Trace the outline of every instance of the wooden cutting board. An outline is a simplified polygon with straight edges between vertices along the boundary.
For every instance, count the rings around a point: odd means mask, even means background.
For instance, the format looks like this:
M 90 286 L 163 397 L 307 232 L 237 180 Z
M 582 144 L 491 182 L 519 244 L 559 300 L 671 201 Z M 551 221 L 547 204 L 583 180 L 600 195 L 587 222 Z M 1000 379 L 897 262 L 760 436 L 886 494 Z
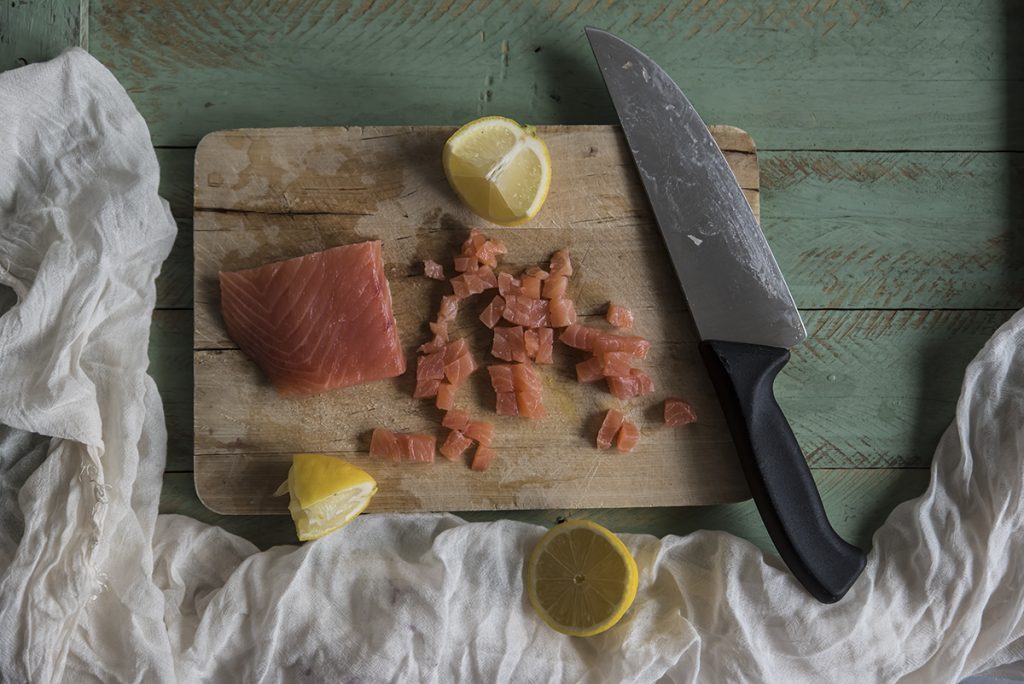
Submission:
M 552 152 L 553 176 L 549 198 L 538 217 L 523 227 L 499 228 L 477 218 L 461 206 L 446 183 L 440 161 L 443 144 L 453 129 L 445 127 L 247 129 L 210 133 L 198 146 L 195 162 L 195 352 L 195 475 L 197 492 L 209 509 L 226 514 L 286 513 L 287 497 L 273 498 L 295 452 L 337 453 L 370 471 L 381 485 L 371 511 L 436 511 L 700 505 L 740 500 L 749 497 L 724 421 L 698 353 L 696 334 L 619 128 L 600 126 L 557 126 L 538 129 Z M 652 350 L 643 366 L 657 386 L 655 394 L 621 403 L 600 386 L 575 383 L 574 365 L 582 355 L 557 343 L 554 365 L 541 367 L 548 416 L 540 421 L 496 416 L 486 371 L 478 371 L 459 393 L 459 405 L 496 423 L 497 459 L 485 474 L 442 459 L 432 465 L 399 464 L 371 459 L 367 453 L 372 428 L 435 433 L 442 440 L 441 414 L 430 401 L 413 399 L 416 347 L 430 338 L 427 326 L 448 286 L 422 276 L 422 260 L 432 257 L 451 271 L 451 258 L 472 226 L 505 240 L 510 250 L 502 266 L 515 273 L 532 264 L 545 265 L 553 250 L 569 248 L 576 268 L 569 290 L 584 323 L 600 326 L 609 300 L 630 307 L 636 315 L 634 332 L 652 340 Z M 218 271 L 241 269 L 367 239 L 381 239 L 402 342 L 410 368 L 402 377 L 304 398 L 279 398 L 255 365 L 228 339 L 219 314 Z M 757 150 L 747 133 L 732 127 L 712 127 L 756 214 L 759 208 Z M 596 450 L 593 440 L 605 409 L 620 406 L 642 429 L 642 440 L 633 454 Z M 475 318 L 493 295 L 485 293 L 464 306 L 452 337 L 467 336 L 478 361 L 489 361 L 490 333 Z M 687 398 L 701 418 L 697 425 L 669 428 L 661 424 L 661 402 L 668 396 Z

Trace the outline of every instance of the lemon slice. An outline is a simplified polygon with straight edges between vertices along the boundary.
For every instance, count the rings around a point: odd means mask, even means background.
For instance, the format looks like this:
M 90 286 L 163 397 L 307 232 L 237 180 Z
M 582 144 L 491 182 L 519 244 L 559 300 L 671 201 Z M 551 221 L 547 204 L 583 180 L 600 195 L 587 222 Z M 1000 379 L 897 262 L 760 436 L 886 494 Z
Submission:
M 636 562 L 620 539 L 604 527 L 587 520 L 575 520 L 560 524 L 548 531 L 532 552 L 527 564 L 526 581 L 530 602 L 543 621 L 557 631 L 574 636 L 592 636 L 607 630 L 616 624 L 634 601 L 638 585 L 638 573 Z
M 463 202 L 476 214 L 487 220 L 500 225 L 511 226 L 525 223 L 538 213 L 547 196 L 551 179 L 551 160 L 546 144 L 536 135 L 533 127 L 525 127 L 508 118 L 492 116 L 475 120 L 461 127 L 447 140 L 443 154 L 443 166 L 450 185 Z
M 377 490 L 377 483 L 366 471 L 342 459 L 321 454 L 294 454 L 288 478 L 276 491 L 275 495 L 290 493 L 289 511 L 294 521 L 299 540 L 305 541 L 319 538 L 347 524 L 364 510 Z

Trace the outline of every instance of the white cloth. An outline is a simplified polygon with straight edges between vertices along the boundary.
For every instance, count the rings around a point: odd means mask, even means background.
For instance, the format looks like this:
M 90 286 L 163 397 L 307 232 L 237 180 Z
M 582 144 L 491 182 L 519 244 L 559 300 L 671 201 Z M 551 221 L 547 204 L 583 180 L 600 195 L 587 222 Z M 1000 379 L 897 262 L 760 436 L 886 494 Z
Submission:
M 777 560 L 729 534 L 702 532 L 680 537 L 625 536 L 641 568 L 636 604 L 620 624 L 600 637 L 573 640 L 541 625 L 523 597 L 523 558 L 544 530 L 521 523 L 468 524 L 451 515 L 368 515 L 321 541 L 260 552 L 247 541 L 182 516 L 156 515 L 166 443 L 160 399 L 146 371 L 148 328 L 155 297 L 154 280 L 176 233 L 167 205 L 157 197 L 158 169 L 145 124 L 116 80 L 84 51 L 74 50 L 53 61 L 0 74 L 0 276 L 19 300 L 0 319 L 0 424 L 0 522 L 0 681 L 205 682 L 551 681 L 592 682 L 945 682 L 1024 658 L 1024 314 L 1018 314 L 997 333 L 967 370 L 955 420 L 936 450 L 929 489 L 921 498 L 899 506 L 875 536 L 866 571 L 842 602 L 827 606 L 812 601 Z M 1001 676 L 1023 674 L 1011 666 Z

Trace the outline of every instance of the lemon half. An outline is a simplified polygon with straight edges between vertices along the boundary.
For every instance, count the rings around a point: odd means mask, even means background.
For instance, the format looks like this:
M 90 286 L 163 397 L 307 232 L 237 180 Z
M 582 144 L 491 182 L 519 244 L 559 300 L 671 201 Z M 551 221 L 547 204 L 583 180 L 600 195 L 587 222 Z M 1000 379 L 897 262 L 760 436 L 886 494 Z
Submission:
M 317 539 L 347 524 L 363 511 L 377 491 L 377 483 L 366 471 L 342 459 L 321 454 L 294 454 L 287 481 L 280 486 L 275 495 L 290 493 L 289 511 L 295 524 L 298 537 L 301 541 Z
M 591 636 L 606 631 L 619 621 L 636 598 L 638 583 L 638 572 L 636 562 L 620 539 L 604 527 L 587 520 L 575 520 L 560 524 L 548 531 L 532 552 L 527 564 L 526 583 L 530 602 L 543 621 L 555 630 L 573 636 Z
M 450 185 L 463 202 L 476 214 L 487 220 L 500 225 L 509 226 L 521 224 L 536 216 L 547 197 L 551 180 L 551 160 L 547 146 L 536 134 L 532 127 L 525 127 L 506 117 L 491 116 L 477 119 L 459 128 L 446 142 L 443 154 L 443 166 Z

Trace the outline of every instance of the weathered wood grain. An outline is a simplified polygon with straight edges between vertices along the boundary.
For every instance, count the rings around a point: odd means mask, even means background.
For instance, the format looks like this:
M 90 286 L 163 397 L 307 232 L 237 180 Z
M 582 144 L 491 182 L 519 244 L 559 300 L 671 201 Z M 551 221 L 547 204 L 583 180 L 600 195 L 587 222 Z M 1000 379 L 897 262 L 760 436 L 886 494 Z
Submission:
M 841 308 L 991 309 L 1024 307 L 1024 205 L 1014 202 L 1014 188 L 1024 182 L 1024 153 L 879 153 L 802 151 L 798 152 L 760 152 L 763 227 L 799 306 L 806 309 Z M 192 218 L 194 149 L 157 150 L 162 169 L 161 194 L 169 200 L 175 217 Z M 166 266 L 162 281 L 170 292 L 191 292 L 191 255 L 179 249 L 171 257 L 187 258 L 189 265 Z M 159 298 L 158 306 L 179 306 L 183 300 Z M 169 280 L 181 275 L 187 282 Z
M 508 519 L 551 527 L 562 517 L 591 519 L 619 533 L 643 533 L 657 536 L 682 535 L 701 530 L 722 530 L 750 541 L 769 554 L 776 553 L 752 501 L 707 507 L 657 508 L 524 510 L 495 512 L 473 511 L 455 513 L 470 521 L 481 522 Z M 828 469 L 812 471 L 830 520 L 843 537 L 864 548 L 870 548 L 873 534 L 897 505 L 924 492 L 930 476 L 927 469 Z M 169 473 L 164 476 L 160 512 L 184 514 L 221 527 L 252 541 L 262 548 L 283 544 L 297 544 L 293 523 L 289 516 L 223 516 L 208 510 L 196 496 L 191 473 Z
M 1024 122 L 1004 105 L 1006 92 L 1018 86 L 1006 55 L 1019 55 L 1024 20 L 1011 3 L 938 0 L 881 3 L 869 0 L 624 3 L 570 0 L 522 3 L 429 1 L 254 3 L 243 0 L 216 3 L 164 0 L 148 4 L 145 13 L 124 0 L 91 0 L 91 49 L 122 81 L 150 124 L 157 145 L 194 145 L 205 133 L 223 128 L 316 125 L 460 123 L 483 114 L 503 114 L 531 123 L 612 124 L 614 115 L 582 31 L 587 24 L 607 28 L 638 44 L 674 76 L 708 120 L 729 121 L 748 129 L 765 149 L 858 149 L 977 150 L 1024 149 Z
M 14 0 L 0 3 L 0 71 L 54 58 L 69 47 L 79 46 L 88 48 L 88 2 L 84 0 Z
M 434 258 L 445 264 L 473 225 L 481 225 L 454 197 L 436 160 L 452 128 L 387 128 L 239 130 L 205 137 L 197 150 L 195 203 L 196 325 L 195 447 L 197 488 L 207 505 L 220 512 L 250 513 L 278 507 L 265 495 L 283 460 L 296 451 L 340 453 L 363 464 L 370 431 L 376 427 L 437 434 L 441 413 L 431 403 L 411 398 L 415 364 L 402 378 L 297 400 L 282 400 L 226 335 L 219 316 L 216 274 L 370 238 L 382 239 L 398 327 L 408 359 L 427 338 L 425 326 L 447 289 L 421 275 L 423 258 Z M 495 417 L 499 460 L 485 473 L 472 472 L 462 463 L 410 469 L 406 464 L 364 463 L 382 485 L 376 510 L 451 510 L 543 508 L 570 503 L 577 507 L 708 504 L 745 498 L 746 489 L 713 392 L 697 356 L 691 324 L 670 285 L 674 277 L 622 138 L 612 127 L 541 127 L 538 131 L 549 146 L 556 174 L 543 212 L 523 228 L 485 228 L 506 241 L 510 255 L 504 267 L 516 274 L 528 264 L 544 263 L 556 249 L 571 249 L 580 273 L 571 280 L 570 293 L 585 321 L 598 324 L 610 298 L 627 303 L 636 315 L 635 330 L 656 343 L 644 364 L 659 392 L 653 397 L 619 404 L 605 391 L 575 382 L 574 366 L 583 356 L 558 344 L 554 366 L 537 368 L 544 379 L 548 417 L 536 421 L 494 416 L 493 394 L 482 370 L 457 402 L 475 416 Z M 644 438 L 632 458 L 595 458 L 593 438 L 604 410 L 620 405 L 636 417 L 666 396 L 687 396 L 704 420 L 684 433 L 659 428 L 659 418 L 639 420 Z M 712 130 L 756 209 L 757 167 L 754 143 L 739 129 L 715 126 Z M 491 296 L 479 296 L 466 303 L 455 334 L 466 337 L 477 360 L 489 359 L 491 334 L 474 319 Z

